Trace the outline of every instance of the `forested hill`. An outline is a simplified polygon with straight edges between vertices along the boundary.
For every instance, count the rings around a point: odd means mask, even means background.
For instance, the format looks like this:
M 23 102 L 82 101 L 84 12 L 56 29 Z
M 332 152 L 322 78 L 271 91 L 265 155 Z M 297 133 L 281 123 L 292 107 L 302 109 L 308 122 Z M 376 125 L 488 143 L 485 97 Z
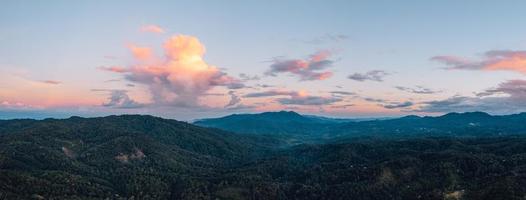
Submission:
M 217 118 L 203 119 L 195 121 L 194 124 L 207 127 L 213 127 L 238 133 L 253 134 L 283 135 L 288 136 L 303 136 L 318 135 L 323 132 L 327 131 L 327 128 L 335 124 L 351 121 L 352 120 L 327 118 L 314 116 L 301 115 L 292 111 L 281 111 L 277 112 L 267 112 L 256 114 L 235 114 Z
M 38 120 L 10 120 L 0 121 L 0 200 L 3 194 L 13 198 L 17 195 L 34 195 L 51 196 L 61 199 L 71 195 L 97 198 L 111 196 L 117 194 L 130 197 L 134 194 L 149 194 L 151 198 L 167 198 L 174 184 L 182 184 L 190 177 L 213 176 L 226 167 L 239 164 L 263 154 L 273 145 L 279 145 L 276 140 L 255 136 L 243 136 L 219 130 L 199 127 L 188 123 L 148 116 L 131 115 L 94 118 L 73 117 L 61 120 L 54 119 Z M 16 198 L 30 198 L 27 196 L 19 196 Z

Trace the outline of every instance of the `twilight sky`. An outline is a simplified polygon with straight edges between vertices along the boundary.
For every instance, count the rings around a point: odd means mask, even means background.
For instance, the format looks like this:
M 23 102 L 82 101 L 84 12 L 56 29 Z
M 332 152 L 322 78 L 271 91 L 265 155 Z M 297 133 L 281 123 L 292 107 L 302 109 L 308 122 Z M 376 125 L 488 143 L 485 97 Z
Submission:
M 283 110 L 292 110 L 303 113 L 340 117 L 378 117 L 410 115 L 434 115 L 450 112 L 483 111 L 495 114 L 526 112 L 526 26 L 525 1 L 281 1 L 13 1 L 0 1 L 0 119 L 84 116 L 100 116 L 112 114 L 137 113 L 186 120 L 230 114 Z

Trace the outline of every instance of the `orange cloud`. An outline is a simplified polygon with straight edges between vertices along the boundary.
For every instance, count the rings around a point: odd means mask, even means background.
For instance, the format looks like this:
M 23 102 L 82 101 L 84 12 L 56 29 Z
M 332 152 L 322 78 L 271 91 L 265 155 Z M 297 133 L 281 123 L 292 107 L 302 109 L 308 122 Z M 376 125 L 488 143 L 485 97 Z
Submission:
M 142 27 L 139 29 L 143 32 L 158 33 L 165 33 L 164 28 L 163 30 L 160 26 L 156 25 L 147 25 Z
M 504 70 L 515 71 L 523 73 L 526 73 L 526 53 L 522 54 L 512 54 L 505 58 L 501 59 L 497 59 L 492 63 L 488 64 L 486 67 L 487 70 Z

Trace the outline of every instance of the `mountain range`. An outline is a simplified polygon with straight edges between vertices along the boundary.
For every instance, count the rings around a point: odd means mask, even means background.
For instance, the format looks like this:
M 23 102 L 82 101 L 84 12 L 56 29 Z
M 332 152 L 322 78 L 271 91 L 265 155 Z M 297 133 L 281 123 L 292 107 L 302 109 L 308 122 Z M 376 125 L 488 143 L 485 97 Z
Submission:
M 479 112 L 469 113 L 452 113 L 436 117 L 410 116 L 394 119 L 360 121 L 317 117 L 282 111 L 257 114 L 232 115 L 223 118 L 198 121 L 194 124 L 144 115 L 129 115 L 89 118 L 0 120 L 0 199 L 366 199 L 523 199 L 526 193 L 526 159 L 525 114 L 494 116 Z M 297 138 L 293 144 L 289 138 Z M 208 127 L 201 127 L 206 122 Z
M 255 114 L 230 115 L 225 117 L 209 119 L 197 120 L 194 124 L 207 127 L 212 127 L 243 134 L 278 135 L 291 135 L 297 138 L 334 138 L 364 136 L 396 137 L 401 136 L 445 136 L 447 135 L 460 136 L 507 135 L 526 134 L 526 113 L 509 115 L 493 116 L 483 112 L 451 113 L 435 117 L 421 117 L 413 115 L 399 118 L 362 120 L 352 119 L 336 119 L 312 116 L 308 115 L 303 115 L 290 111 L 281 111 L 279 112 L 270 112 Z

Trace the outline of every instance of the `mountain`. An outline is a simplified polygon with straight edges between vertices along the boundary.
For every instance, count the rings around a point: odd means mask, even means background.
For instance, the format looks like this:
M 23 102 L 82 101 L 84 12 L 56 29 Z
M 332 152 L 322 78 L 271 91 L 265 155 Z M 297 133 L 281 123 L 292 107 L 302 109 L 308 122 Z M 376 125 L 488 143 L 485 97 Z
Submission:
M 131 115 L 94 118 L 86 118 L 74 117 L 62 120 L 51 119 L 39 120 L 13 120 L 1 121 L 0 136 L 0 200 L 4 194 L 9 199 L 28 198 L 32 195 L 38 197 L 66 199 L 78 197 L 97 199 L 108 197 L 115 198 L 119 196 L 156 199 L 172 198 L 175 194 L 169 189 L 180 184 L 186 185 L 199 182 L 194 177 L 214 177 L 224 169 L 235 164 L 239 164 L 264 154 L 271 146 L 280 144 L 272 139 L 255 136 L 244 136 L 223 131 L 204 128 L 177 121 L 148 116 Z M 188 193 L 182 188 L 176 195 L 184 195 Z M 189 193 L 188 199 L 195 193 Z
M 480 136 L 503 135 L 521 135 L 526 134 L 526 113 L 509 115 L 493 116 L 483 112 L 468 112 L 466 113 L 450 113 L 436 117 L 428 117 L 408 116 L 396 119 L 355 122 L 350 122 L 336 125 L 329 128 L 329 132 L 335 137 L 364 136 Z
M 283 137 L 289 137 L 297 139 L 302 142 L 309 141 L 322 141 L 329 139 L 346 137 L 377 136 L 385 137 L 426 136 L 472 136 L 495 135 L 509 135 L 526 134 L 526 113 L 510 115 L 493 116 L 483 112 L 451 113 L 435 117 L 421 117 L 413 115 L 391 119 L 358 120 L 352 119 L 337 119 L 306 115 L 302 115 L 292 112 L 281 111 L 279 112 L 270 112 L 254 114 L 231 115 L 224 117 L 211 119 L 197 120 L 194 124 L 207 127 L 212 127 L 234 132 L 246 134 L 256 134 L 279 135 Z
M 238 133 L 248 134 L 271 135 L 292 136 L 296 138 L 302 138 L 319 137 L 324 133 L 326 133 L 328 128 L 332 125 L 352 121 L 351 119 L 339 119 L 308 115 L 301 115 L 292 111 L 280 111 L 278 112 L 267 112 L 256 114 L 234 114 L 219 118 L 203 119 L 195 121 L 194 124 L 200 126 L 217 128 Z
M 200 126 L 218 128 L 224 130 L 240 133 L 251 134 L 285 135 L 307 136 L 321 134 L 329 125 L 342 122 L 328 118 L 321 118 L 310 116 L 304 116 L 292 111 L 280 111 L 278 112 L 267 112 L 256 114 L 235 114 L 219 118 L 205 119 L 199 120 L 193 123 Z

